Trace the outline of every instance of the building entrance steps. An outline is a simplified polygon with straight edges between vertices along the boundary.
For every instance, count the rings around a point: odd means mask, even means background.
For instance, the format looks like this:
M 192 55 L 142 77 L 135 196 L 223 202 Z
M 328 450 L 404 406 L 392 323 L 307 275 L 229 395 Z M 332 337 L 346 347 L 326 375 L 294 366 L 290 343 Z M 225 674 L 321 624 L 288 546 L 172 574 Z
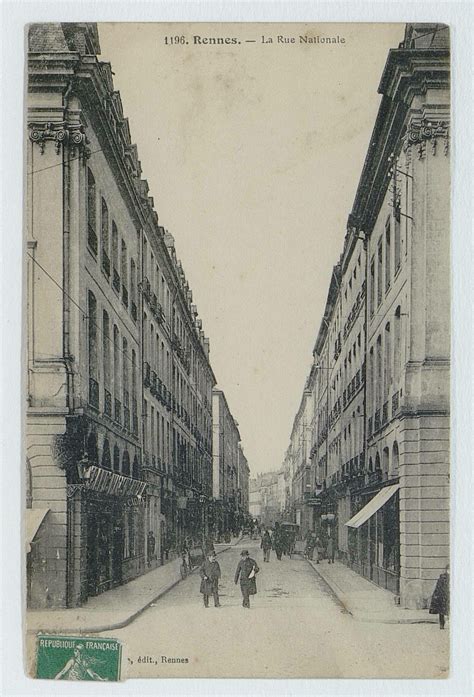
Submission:
M 26 628 L 28 633 L 61 634 L 68 633 L 77 634 L 96 633 L 121 628 L 128 625 L 153 603 L 170 590 L 182 580 L 180 569 L 182 561 L 180 556 L 155 569 L 150 571 L 123 585 L 88 599 L 84 605 L 78 608 L 45 610 L 26 610 Z M 232 538 L 230 543 L 214 545 L 217 555 L 238 544 L 242 538 Z M 195 572 L 200 567 L 195 567 L 191 573 Z
M 329 563 L 325 559 L 318 563 L 308 560 L 308 562 L 343 607 L 348 612 L 358 621 L 391 624 L 438 623 L 438 615 L 430 615 L 427 610 L 406 609 L 394 603 L 396 596 L 389 591 L 375 585 L 340 562 Z

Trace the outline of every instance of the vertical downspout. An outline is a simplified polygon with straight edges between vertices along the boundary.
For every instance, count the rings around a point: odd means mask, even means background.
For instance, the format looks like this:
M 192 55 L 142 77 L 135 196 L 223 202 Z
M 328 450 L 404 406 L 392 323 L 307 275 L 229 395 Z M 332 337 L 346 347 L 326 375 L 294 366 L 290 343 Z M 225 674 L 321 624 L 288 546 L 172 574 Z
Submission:
M 69 413 L 73 412 L 73 377 L 71 367 L 70 336 L 70 303 L 69 299 L 70 295 L 70 152 L 68 144 L 64 143 L 62 147 L 63 167 L 63 299 L 63 357 L 66 373 L 66 405 Z M 66 115 L 68 103 L 68 99 L 72 89 L 72 81 L 70 81 L 64 94 L 63 99 L 63 104 Z

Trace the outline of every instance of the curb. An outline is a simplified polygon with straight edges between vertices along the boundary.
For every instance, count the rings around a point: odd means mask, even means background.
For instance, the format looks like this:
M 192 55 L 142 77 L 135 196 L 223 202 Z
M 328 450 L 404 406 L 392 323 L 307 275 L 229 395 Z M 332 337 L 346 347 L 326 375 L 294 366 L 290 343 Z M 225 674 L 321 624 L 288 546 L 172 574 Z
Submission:
M 100 633 L 106 631 L 120 629 L 129 625 L 143 613 L 153 604 L 185 579 L 179 577 L 174 581 L 160 591 L 155 597 L 122 621 L 111 624 L 87 627 L 76 628 L 57 628 L 49 630 L 47 629 L 35 629 L 27 630 L 27 634 L 58 634 L 69 633 L 81 636 L 87 633 Z M 238 544 L 243 538 L 241 537 L 234 543 L 216 552 L 217 555 L 227 551 Z M 188 574 L 186 578 L 195 572 L 199 568 L 196 565 Z
M 394 624 L 437 624 L 437 618 L 415 619 L 404 618 L 396 619 L 373 619 L 361 616 L 359 612 L 355 614 L 348 609 L 333 587 L 319 571 L 311 560 L 305 559 L 313 569 L 333 600 L 341 607 L 343 612 L 352 616 L 355 621 L 367 623 Z

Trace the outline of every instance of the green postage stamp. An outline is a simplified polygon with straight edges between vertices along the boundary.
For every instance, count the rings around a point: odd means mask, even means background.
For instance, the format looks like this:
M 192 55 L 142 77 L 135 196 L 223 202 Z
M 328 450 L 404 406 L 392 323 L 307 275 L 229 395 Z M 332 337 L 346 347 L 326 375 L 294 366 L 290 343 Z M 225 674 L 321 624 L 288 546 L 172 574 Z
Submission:
M 36 677 L 46 679 L 85 681 L 95 680 L 100 681 L 120 681 L 120 673 L 122 650 L 122 646 L 120 642 L 114 639 L 99 637 L 76 637 L 49 635 L 37 635 L 37 662 Z

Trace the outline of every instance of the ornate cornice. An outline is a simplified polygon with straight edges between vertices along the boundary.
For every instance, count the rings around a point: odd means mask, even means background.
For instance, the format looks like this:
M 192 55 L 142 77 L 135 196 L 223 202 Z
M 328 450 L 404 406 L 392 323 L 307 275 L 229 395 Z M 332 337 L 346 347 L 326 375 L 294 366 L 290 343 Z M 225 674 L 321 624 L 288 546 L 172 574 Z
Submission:
M 30 140 L 39 146 L 42 155 L 45 150 L 46 144 L 49 140 L 54 144 L 56 152 L 58 155 L 62 146 L 68 145 L 72 149 L 73 155 L 77 149 L 83 153 L 86 158 L 90 155 L 90 150 L 86 148 L 87 140 L 84 128 L 81 124 L 71 124 L 64 122 L 58 122 L 30 123 L 28 127 Z
M 447 155 L 449 151 L 449 125 L 448 121 L 442 120 L 433 120 L 425 118 L 421 119 L 414 119 L 410 122 L 407 132 L 404 137 L 404 148 L 405 152 L 412 146 L 416 146 L 419 158 L 423 158 L 426 152 L 426 143 L 431 142 L 432 154 L 435 155 L 437 147 L 437 139 L 442 138 L 444 142 L 444 154 Z

